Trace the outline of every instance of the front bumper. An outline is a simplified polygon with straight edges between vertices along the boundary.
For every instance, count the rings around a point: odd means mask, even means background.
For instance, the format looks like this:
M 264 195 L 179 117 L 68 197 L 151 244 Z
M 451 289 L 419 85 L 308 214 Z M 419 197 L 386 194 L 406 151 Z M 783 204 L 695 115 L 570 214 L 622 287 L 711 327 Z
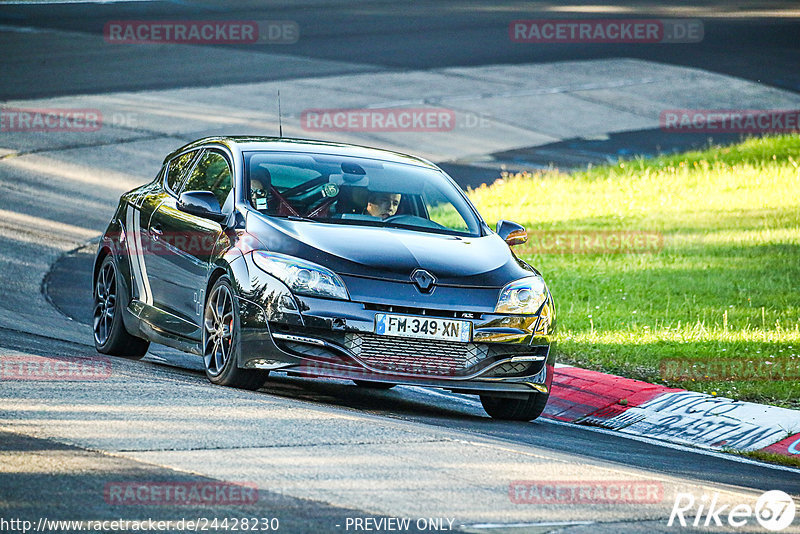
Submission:
M 554 359 L 550 341 L 556 324 L 551 297 L 547 299 L 538 315 L 520 316 L 463 311 L 413 308 L 374 303 L 295 297 L 295 311 L 287 298 L 275 291 L 266 306 L 244 298 L 239 299 L 242 329 L 240 368 L 279 370 L 301 376 L 325 377 L 435 387 L 466 393 L 488 393 L 512 397 L 534 391 L 548 393 L 552 382 Z M 389 312 L 403 315 L 426 316 L 466 320 L 472 323 L 473 339 L 469 344 L 375 335 L 375 314 Z

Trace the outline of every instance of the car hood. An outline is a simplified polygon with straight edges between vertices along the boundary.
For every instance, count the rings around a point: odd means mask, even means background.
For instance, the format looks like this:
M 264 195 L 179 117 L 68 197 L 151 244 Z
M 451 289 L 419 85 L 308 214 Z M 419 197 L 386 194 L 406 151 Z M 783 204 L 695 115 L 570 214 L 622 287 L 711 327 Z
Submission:
M 310 222 L 267 217 L 255 215 L 247 218 L 248 231 L 254 234 L 268 250 L 299 257 L 325 266 L 341 275 L 362 276 L 397 281 L 410 282 L 410 274 L 417 269 L 425 269 L 437 277 L 437 284 L 498 288 L 513 280 L 533 274 L 529 266 L 517 260 L 503 240 L 495 234 L 475 238 L 429 233 L 396 228 L 383 228 Z

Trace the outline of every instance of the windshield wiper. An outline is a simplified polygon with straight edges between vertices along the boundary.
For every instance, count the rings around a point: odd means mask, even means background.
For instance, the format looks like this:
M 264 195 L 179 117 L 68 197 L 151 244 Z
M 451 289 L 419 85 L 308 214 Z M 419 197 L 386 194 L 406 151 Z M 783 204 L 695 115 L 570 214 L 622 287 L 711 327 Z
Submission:
M 314 222 L 327 222 L 319 219 L 315 219 L 307 217 L 291 215 L 268 215 L 268 216 L 277 218 L 281 219 L 285 219 L 293 221 Z
M 429 228 L 424 226 L 416 225 L 412 225 L 400 223 L 392 222 L 381 222 L 380 226 L 404 229 L 413 229 L 411 230 Z
M 396 228 L 435 234 L 440 235 L 444 235 L 458 237 L 464 237 L 465 234 L 446 228 L 439 228 L 431 226 L 415 225 L 392 222 L 384 223 L 381 225 L 384 227 Z M 466 236 L 470 236 L 467 233 Z

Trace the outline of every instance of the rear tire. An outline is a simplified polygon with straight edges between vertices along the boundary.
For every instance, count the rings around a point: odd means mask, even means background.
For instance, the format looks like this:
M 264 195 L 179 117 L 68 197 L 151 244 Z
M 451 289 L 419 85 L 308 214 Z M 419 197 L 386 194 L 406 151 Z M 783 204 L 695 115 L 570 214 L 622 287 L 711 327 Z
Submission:
M 352 380 L 357 386 L 370 389 L 383 390 L 387 390 L 393 388 L 396 384 L 387 383 L 362 380 Z
M 206 375 L 213 384 L 251 390 L 258 390 L 265 382 L 268 372 L 259 370 L 242 369 L 237 366 L 241 349 L 240 342 L 240 321 L 238 304 L 227 276 L 222 276 L 215 283 L 209 293 L 204 309 L 202 346 Z
M 549 393 L 529 393 L 526 398 L 513 398 L 485 395 L 480 396 L 481 402 L 486 413 L 494 419 L 520 421 L 532 421 L 539 417 L 543 411 L 547 403 L 549 397 Z
M 149 341 L 132 335 L 125 329 L 122 313 L 129 299 L 122 285 L 118 283 L 118 271 L 112 255 L 108 254 L 102 262 L 95 280 L 93 294 L 93 336 L 96 349 L 99 353 L 135 359 L 140 359 L 147 353 L 150 343 Z

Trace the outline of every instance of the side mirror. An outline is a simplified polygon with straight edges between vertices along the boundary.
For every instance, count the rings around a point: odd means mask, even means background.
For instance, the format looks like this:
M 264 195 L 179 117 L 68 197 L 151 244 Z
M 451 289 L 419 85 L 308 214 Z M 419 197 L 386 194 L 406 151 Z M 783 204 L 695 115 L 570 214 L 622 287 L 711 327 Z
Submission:
M 525 228 L 517 223 L 505 220 L 498 220 L 496 228 L 496 233 L 510 246 L 522 244 L 526 242 L 528 238 L 527 232 Z
M 218 201 L 215 195 L 209 191 L 189 191 L 181 194 L 178 200 L 177 205 L 178 210 L 193 215 L 209 219 L 218 222 L 224 221 L 227 217 L 222 211 Z

